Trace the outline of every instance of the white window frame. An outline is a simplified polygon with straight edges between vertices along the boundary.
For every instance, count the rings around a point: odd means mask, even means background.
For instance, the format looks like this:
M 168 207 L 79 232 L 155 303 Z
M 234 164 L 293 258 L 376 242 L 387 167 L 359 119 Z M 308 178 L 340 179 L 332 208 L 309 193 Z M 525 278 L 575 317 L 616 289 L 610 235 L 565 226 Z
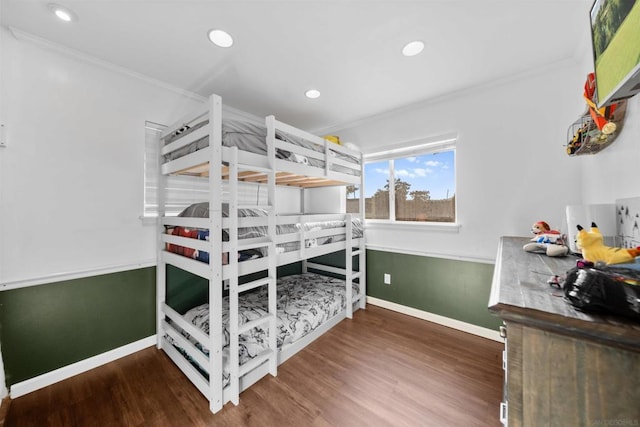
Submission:
M 457 190 L 458 184 L 457 179 L 458 175 L 457 168 L 457 153 L 456 149 L 458 138 L 457 133 L 450 133 L 433 137 L 416 139 L 393 144 L 383 151 L 372 152 L 363 155 L 365 164 L 385 161 L 389 161 L 389 183 L 395 183 L 395 169 L 394 160 L 408 157 L 432 154 L 447 151 L 454 151 L 455 182 L 456 186 L 455 195 L 455 222 L 406 221 L 399 221 L 395 219 L 395 185 L 389 185 L 389 219 L 365 219 L 366 226 L 374 228 L 418 228 L 457 232 L 460 226 L 458 219 L 458 197 Z M 360 197 L 365 197 L 363 190 Z M 365 178 L 364 188 L 367 185 Z

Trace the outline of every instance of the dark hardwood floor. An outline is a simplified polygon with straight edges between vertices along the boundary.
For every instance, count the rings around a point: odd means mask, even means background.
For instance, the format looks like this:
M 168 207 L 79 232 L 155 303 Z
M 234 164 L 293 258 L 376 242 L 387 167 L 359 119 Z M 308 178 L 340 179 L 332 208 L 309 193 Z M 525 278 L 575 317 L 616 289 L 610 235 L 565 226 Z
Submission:
M 207 401 L 163 352 L 153 347 L 11 401 L 4 426 L 204 426 L 208 425 L 257 426 L 499 426 L 498 409 L 502 394 L 501 344 L 370 305 L 364 310 L 356 311 L 353 320 L 345 320 L 279 367 L 277 377 L 267 376 L 241 394 L 239 407 L 229 403 L 217 414 L 210 414 Z

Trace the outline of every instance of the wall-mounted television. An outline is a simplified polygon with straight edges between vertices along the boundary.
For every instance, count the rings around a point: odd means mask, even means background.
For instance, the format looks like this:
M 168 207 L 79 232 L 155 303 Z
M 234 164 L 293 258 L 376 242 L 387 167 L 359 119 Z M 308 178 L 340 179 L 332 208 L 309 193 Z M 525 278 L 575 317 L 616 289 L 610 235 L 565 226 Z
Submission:
M 640 92 L 640 2 L 633 0 L 595 0 L 591 9 L 591 29 L 596 85 L 597 106 L 601 107 L 632 96 Z

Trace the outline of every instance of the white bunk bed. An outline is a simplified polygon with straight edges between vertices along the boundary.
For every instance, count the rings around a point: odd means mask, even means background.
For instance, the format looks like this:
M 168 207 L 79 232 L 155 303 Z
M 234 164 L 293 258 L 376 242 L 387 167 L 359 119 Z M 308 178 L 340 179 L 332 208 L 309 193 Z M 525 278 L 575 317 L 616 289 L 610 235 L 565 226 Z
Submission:
M 346 317 L 351 318 L 353 309 L 365 308 L 365 248 L 362 230 L 364 201 L 361 197 L 360 214 L 276 215 L 276 185 L 309 188 L 342 185 L 363 185 L 361 154 L 280 122 L 272 116 L 266 118 L 264 127 L 224 118 L 221 97 L 212 94 L 206 108 L 177 122 L 164 131 L 159 166 L 159 213 L 157 282 L 158 344 L 210 402 L 211 412 L 218 412 L 226 402 L 239 403 L 239 393 L 267 374 L 277 375 L 277 366 Z M 307 321 L 305 334 L 288 331 L 297 338 L 292 340 L 282 333 L 288 327 L 282 313 L 287 311 L 287 304 L 317 303 L 312 297 L 318 290 L 312 289 L 293 302 L 281 286 L 317 281 L 310 270 L 326 274 L 327 288 L 321 291 L 329 295 L 323 305 L 334 307 L 322 319 Z M 209 189 L 205 215 L 165 216 L 163 191 L 167 175 L 188 174 L 208 180 Z M 209 303 L 180 314 L 166 303 L 166 265 L 172 265 L 208 280 Z M 268 188 L 267 203 L 256 206 L 238 204 L 238 187 L 240 181 L 264 183 Z M 311 258 L 344 250 L 344 269 L 307 262 Z M 278 280 L 277 266 L 301 261 L 303 276 Z M 248 316 L 239 310 L 259 293 L 262 304 Z M 262 271 L 265 277 L 240 284 L 239 277 Z M 250 356 L 246 354 L 247 339 L 259 342 Z M 239 260 L 245 252 L 254 250 L 261 255 L 253 259 Z M 245 232 L 253 227 L 261 231 L 247 236 Z M 358 271 L 354 271 L 354 257 L 359 261 Z M 228 192 L 223 194 L 223 181 L 227 184 Z M 228 297 L 223 298 L 223 290 L 227 285 Z M 331 298 L 341 301 L 337 309 Z M 267 332 L 258 337 L 256 331 Z M 316 313 L 318 308 L 307 310 Z

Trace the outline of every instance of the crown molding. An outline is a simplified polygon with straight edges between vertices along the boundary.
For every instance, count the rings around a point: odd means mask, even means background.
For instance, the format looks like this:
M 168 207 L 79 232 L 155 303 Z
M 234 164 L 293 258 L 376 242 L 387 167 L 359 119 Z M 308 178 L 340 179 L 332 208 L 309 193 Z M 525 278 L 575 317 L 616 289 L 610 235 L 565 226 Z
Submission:
M 120 74 L 136 79 L 140 80 L 146 83 L 175 93 L 188 98 L 201 102 L 206 102 L 208 98 L 187 90 L 172 85 L 162 81 L 98 58 L 69 47 L 32 34 L 11 26 L 8 26 L 9 30 L 17 40 L 31 43 L 40 47 L 81 61 Z

